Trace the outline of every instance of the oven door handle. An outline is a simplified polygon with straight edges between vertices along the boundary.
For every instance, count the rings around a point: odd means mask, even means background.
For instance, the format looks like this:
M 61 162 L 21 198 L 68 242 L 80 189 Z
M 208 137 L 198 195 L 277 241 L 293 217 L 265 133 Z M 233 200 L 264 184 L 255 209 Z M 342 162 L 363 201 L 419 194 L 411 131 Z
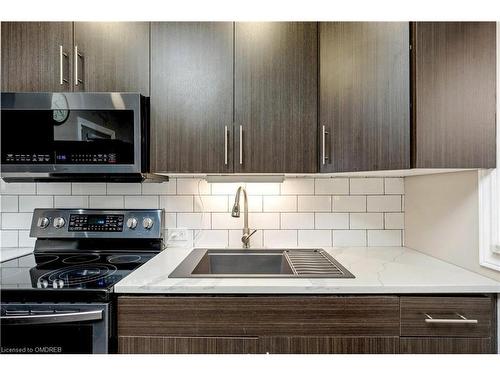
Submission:
M 103 316 L 103 310 L 92 310 L 94 311 L 89 311 L 65 313 L 60 313 L 41 315 L 1 316 L 0 320 L 2 324 L 10 325 L 19 324 L 52 324 L 61 323 L 80 322 L 102 320 Z

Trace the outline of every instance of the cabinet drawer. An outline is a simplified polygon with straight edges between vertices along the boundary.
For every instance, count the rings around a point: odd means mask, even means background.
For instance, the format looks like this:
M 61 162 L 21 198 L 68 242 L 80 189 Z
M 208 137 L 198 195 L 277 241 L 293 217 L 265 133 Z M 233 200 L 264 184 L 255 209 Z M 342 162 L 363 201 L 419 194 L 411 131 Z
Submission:
M 471 337 L 489 337 L 492 332 L 492 322 L 493 300 L 488 297 L 401 297 L 400 303 L 401 307 L 401 336 L 442 336 Z
M 260 336 L 303 335 L 329 336 L 350 335 L 381 336 L 399 336 L 399 298 L 391 296 L 366 296 L 361 297 L 337 296 L 274 296 L 210 297 L 120 297 L 118 301 L 118 336 Z

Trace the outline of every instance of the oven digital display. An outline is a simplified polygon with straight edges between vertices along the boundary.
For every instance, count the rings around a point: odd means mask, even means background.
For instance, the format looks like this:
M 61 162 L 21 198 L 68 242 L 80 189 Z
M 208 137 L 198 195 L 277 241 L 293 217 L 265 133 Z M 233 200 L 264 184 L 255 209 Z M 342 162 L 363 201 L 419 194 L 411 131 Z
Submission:
M 68 229 L 70 231 L 104 232 L 119 232 L 123 231 L 123 225 L 124 215 L 88 215 L 74 214 L 70 216 L 70 221 Z
M 104 225 L 106 222 L 106 216 L 102 215 L 89 215 L 87 221 L 89 225 Z

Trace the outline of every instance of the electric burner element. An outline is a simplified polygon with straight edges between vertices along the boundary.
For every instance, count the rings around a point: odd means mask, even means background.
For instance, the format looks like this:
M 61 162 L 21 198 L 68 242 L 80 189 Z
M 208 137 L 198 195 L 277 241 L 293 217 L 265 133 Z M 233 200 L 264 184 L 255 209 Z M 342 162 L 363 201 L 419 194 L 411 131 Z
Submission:
M 112 256 L 109 256 L 107 259 L 108 262 L 112 264 L 118 264 L 135 263 L 140 262 L 142 258 L 140 255 L 116 255 Z
M 116 266 L 105 264 L 93 264 L 88 266 L 82 265 L 75 265 L 48 272 L 39 277 L 37 284 L 44 288 L 52 286 L 54 288 L 74 287 L 75 286 L 95 282 L 99 280 L 107 278 L 113 275 L 117 270 Z
M 66 264 L 83 264 L 92 262 L 97 260 L 100 258 L 99 255 L 89 254 L 81 254 L 83 255 L 78 255 L 69 257 L 64 259 L 63 260 L 62 262 Z

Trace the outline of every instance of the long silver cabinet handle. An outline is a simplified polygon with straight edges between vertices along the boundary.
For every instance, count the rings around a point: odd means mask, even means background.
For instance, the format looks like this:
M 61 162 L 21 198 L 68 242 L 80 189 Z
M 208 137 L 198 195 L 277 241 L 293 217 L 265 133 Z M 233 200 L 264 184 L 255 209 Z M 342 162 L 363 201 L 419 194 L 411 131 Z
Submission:
M 78 73 L 78 59 L 82 57 L 82 56 L 78 51 L 78 47 L 79 46 L 75 45 L 74 50 L 74 85 L 77 86 L 81 83 L 83 83 L 83 80 L 80 79 Z
M 469 319 L 460 314 L 456 313 L 455 313 L 458 317 L 458 319 L 446 319 L 434 318 L 429 314 L 425 314 L 426 318 L 424 323 L 431 324 L 478 324 L 478 320 L 476 319 Z
M 326 128 L 323 124 L 322 129 L 322 164 L 324 165 L 326 164 L 326 160 L 330 158 L 326 155 L 326 135 L 328 135 L 330 133 L 326 131 Z
M 243 163 L 243 127 L 244 126 L 240 125 L 239 130 L 239 164 L 242 165 Z
M 100 320 L 103 318 L 103 310 L 96 310 L 94 311 L 75 312 L 67 313 L 59 313 L 42 315 L 4 316 L 0 317 L 1 324 L 44 324 L 57 323 L 78 322 Z
M 228 128 L 226 125 L 224 128 L 224 164 L 227 165 L 228 165 Z
M 63 85 L 68 82 L 68 80 L 64 78 L 63 65 L 64 67 L 64 57 L 68 57 L 67 52 L 66 54 L 63 50 L 63 46 L 61 44 L 59 47 L 59 56 L 60 74 L 60 85 Z

